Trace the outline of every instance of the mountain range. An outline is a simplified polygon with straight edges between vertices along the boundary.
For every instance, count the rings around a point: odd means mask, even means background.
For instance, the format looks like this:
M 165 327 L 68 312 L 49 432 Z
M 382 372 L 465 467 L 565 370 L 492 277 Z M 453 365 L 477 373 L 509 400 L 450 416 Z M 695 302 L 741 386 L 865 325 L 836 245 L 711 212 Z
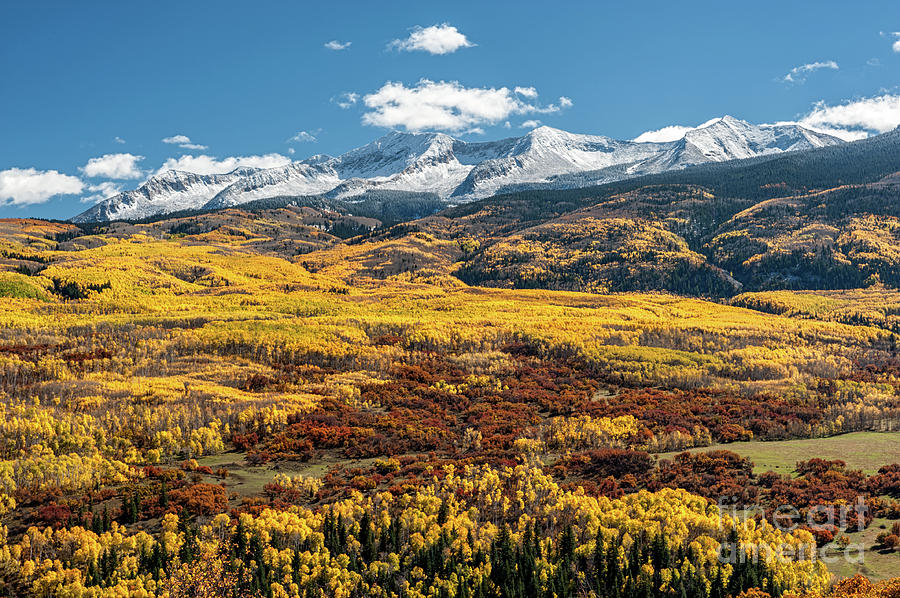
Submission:
M 425 195 L 441 200 L 434 205 L 446 206 L 464 203 L 506 191 L 541 188 L 551 184 L 558 188 L 589 186 L 712 163 L 814 149 L 844 143 L 840 139 L 793 124 L 754 125 L 727 115 L 686 133 L 681 139 L 667 142 L 636 142 L 599 136 L 574 134 L 542 125 L 523 136 L 487 142 L 466 142 L 441 133 L 412 133 L 392 132 L 366 145 L 336 157 L 321 155 L 273 168 L 242 167 L 225 174 L 199 174 L 170 170 L 150 177 L 137 188 L 106 199 L 71 219 L 75 222 L 136 220 L 184 211 L 221 209 L 269 199 L 316 197 L 351 206 L 379 194 Z

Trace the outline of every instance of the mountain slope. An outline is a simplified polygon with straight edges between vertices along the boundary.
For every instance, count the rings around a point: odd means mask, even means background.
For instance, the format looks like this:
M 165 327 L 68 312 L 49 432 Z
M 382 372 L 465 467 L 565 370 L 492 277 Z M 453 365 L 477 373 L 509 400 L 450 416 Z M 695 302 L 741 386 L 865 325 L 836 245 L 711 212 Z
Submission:
M 588 188 L 528 190 L 500 195 L 451 208 L 429 218 L 370 235 L 365 241 L 374 254 L 382 241 L 398 245 L 398 236 L 426 235 L 439 241 L 456 240 L 462 250 L 455 264 L 442 266 L 468 284 L 491 287 L 560 289 L 599 292 L 637 290 L 708 296 L 728 296 L 737 292 L 776 289 L 847 289 L 882 283 L 900 288 L 900 130 L 854 143 L 722 164 L 715 163 Z M 438 269 L 432 263 L 422 276 Z
M 724 163 L 713 163 L 581 189 L 521 191 L 469 202 L 417 220 L 414 216 L 432 213 L 442 203 L 438 196 L 386 190 L 370 191 L 365 200 L 353 203 L 325 197 L 279 197 L 251 201 L 237 210 L 211 211 L 184 218 L 138 224 L 122 223 L 82 226 L 85 231 L 103 231 L 103 237 L 129 237 L 134 229 L 144 227 L 173 234 L 195 234 L 196 230 L 236 235 L 260 251 L 298 260 L 311 272 L 322 272 L 353 285 L 373 285 L 386 279 L 418 284 L 425 282 L 451 288 L 466 283 L 485 287 L 534 288 L 599 292 L 656 291 L 716 297 L 779 289 L 854 289 L 882 284 L 900 288 L 900 130 L 853 143 Z M 298 223 L 331 233 L 328 237 L 302 227 L 289 234 L 277 231 L 278 242 L 261 241 L 270 222 Z M 417 165 L 415 156 L 397 156 L 407 167 Z M 366 160 L 372 169 L 395 167 Z M 805 140 L 788 138 L 787 148 Z M 429 145 L 436 138 L 425 136 L 418 139 Z M 398 226 L 383 227 L 384 222 L 403 222 Z M 398 206 L 417 206 L 398 213 Z
M 436 194 L 448 204 L 461 203 L 490 196 L 509 188 L 541 187 L 557 178 L 558 184 L 572 186 L 618 180 L 698 165 L 840 144 L 840 140 L 793 125 L 754 125 L 726 116 L 687 134 L 683 139 L 665 143 L 641 143 L 598 136 L 574 134 L 542 126 L 523 136 L 489 142 L 465 142 L 440 133 L 391 133 L 339 157 L 321 156 L 270 169 L 240 169 L 222 176 L 169 172 L 150 178 L 136 190 L 124 192 L 100 203 L 71 220 L 78 222 L 137 219 L 186 210 L 217 209 L 278 197 L 320 195 L 345 202 L 360 200 L 372 192 L 395 191 Z M 576 178 L 582 173 L 595 173 L 585 178 Z
M 152 177 L 135 190 L 123 192 L 109 199 L 102 201 L 72 219 L 73 222 L 87 222 L 144 218 L 156 214 L 162 214 L 185 210 L 200 209 L 213 197 L 231 184 L 254 172 L 256 169 L 239 169 L 227 174 L 217 175 L 202 175 L 171 170 Z
M 580 290 L 663 290 L 689 294 L 728 295 L 738 290 L 859 288 L 880 282 L 900 287 L 900 130 L 850 144 L 734 163 L 709 165 L 581 190 L 528 191 L 491 198 L 445 211 L 436 227 L 478 241 L 479 248 L 464 258 L 456 274 L 468 283 L 487 286 L 528 287 Z

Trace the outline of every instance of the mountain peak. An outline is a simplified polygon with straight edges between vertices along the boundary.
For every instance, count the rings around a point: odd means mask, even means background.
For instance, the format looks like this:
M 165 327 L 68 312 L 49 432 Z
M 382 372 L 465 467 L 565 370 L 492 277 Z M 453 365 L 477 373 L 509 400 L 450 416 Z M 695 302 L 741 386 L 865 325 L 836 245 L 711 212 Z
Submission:
M 792 151 L 800 151 L 840 143 L 837 138 L 815 133 L 795 124 L 767 125 L 756 125 L 727 115 L 686 132 L 684 136 L 685 152 L 676 159 L 685 165 L 690 165 L 713 161 L 724 161 Z
M 541 125 L 531 130 L 527 135 L 535 135 L 539 136 L 546 135 L 571 135 L 571 133 L 555 128 L 545 125 Z
M 703 130 L 712 127 L 725 127 L 729 129 L 738 129 L 757 128 L 757 125 L 754 125 L 746 121 L 727 114 L 720 117 L 709 120 L 693 129 L 693 131 Z M 765 125 L 759 125 L 760 127 Z
M 410 131 L 392 130 L 377 138 L 369 144 L 376 143 L 395 143 L 400 141 L 419 140 L 417 141 L 445 138 L 452 138 L 445 133 L 430 131 Z
M 540 139 L 586 139 L 590 138 L 601 139 L 609 139 L 601 136 L 572 133 L 564 130 L 544 125 L 541 125 L 526 133 L 525 138 Z
M 185 171 L 181 171 L 174 169 L 169 169 L 153 175 L 150 178 L 158 180 L 164 180 L 173 181 L 178 179 L 185 174 L 190 174 Z
M 537 188 L 563 176 L 569 177 L 567 185 L 580 186 L 603 183 L 702 164 L 812 148 L 841 143 L 838 139 L 808 131 L 796 125 L 757 126 L 726 114 L 689 131 L 679 140 L 648 143 L 621 141 L 602 136 L 577 134 L 542 125 L 522 136 L 486 142 L 458 140 L 444 133 L 392 131 L 338 157 L 319 155 L 278 168 L 239 168 L 227 174 L 198 174 L 172 170 L 153 176 L 136 189 L 106 199 L 72 220 L 81 222 L 120 219 L 136 219 L 183 210 L 220 208 L 262 199 L 317 195 L 348 201 L 361 201 L 372 191 L 426 193 L 457 203 L 487 197 L 505 190 Z
M 435 143 L 446 143 L 455 141 L 454 138 L 444 133 L 436 132 L 401 131 L 393 130 L 379 137 L 367 144 L 359 147 L 348 153 L 366 151 L 377 148 L 396 147 L 405 147 L 416 148 L 427 147 Z

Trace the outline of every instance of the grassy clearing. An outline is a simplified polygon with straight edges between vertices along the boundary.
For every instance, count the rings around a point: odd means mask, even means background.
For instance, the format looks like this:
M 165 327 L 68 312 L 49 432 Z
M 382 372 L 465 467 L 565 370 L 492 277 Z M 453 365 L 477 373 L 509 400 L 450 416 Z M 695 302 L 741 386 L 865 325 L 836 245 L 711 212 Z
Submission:
M 826 561 L 830 572 L 840 578 L 862 574 L 874 581 L 895 577 L 900 569 L 900 553 L 873 549 L 876 542 L 876 536 L 892 525 L 893 521 L 885 519 L 877 519 L 865 530 L 845 534 L 850 538 L 850 548 L 847 552 L 836 549 L 828 549 L 824 556 L 832 562 Z M 860 556 L 858 551 L 853 549 L 854 546 L 862 546 L 863 551 Z
M 797 462 L 816 457 L 832 460 L 840 459 L 846 462 L 849 468 L 862 470 L 868 474 L 874 474 L 883 465 L 900 462 L 900 432 L 885 433 L 877 432 L 856 432 L 824 438 L 804 439 L 766 442 L 756 441 L 716 444 L 706 447 L 691 449 L 691 452 L 716 450 L 728 450 L 753 460 L 755 473 L 760 473 L 771 470 L 783 474 L 792 473 Z M 659 458 L 671 458 L 682 450 L 675 452 L 659 454 Z
M 342 459 L 328 454 L 309 462 L 285 461 L 269 463 L 261 466 L 252 466 L 246 463 L 241 453 L 225 453 L 207 456 L 197 460 L 198 464 L 216 469 L 225 467 L 230 474 L 225 480 L 210 477 L 206 481 L 223 484 L 228 491 L 236 493 L 242 497 L 262 496 L 264 486 L 272 481 L 279 472 L 291 476 L 301 475 L 307 477 L 320 478 L 326 475 L 330 469 L 339 466 L 349 468 L 368 466 L 375 459 Z
M 771 470 L 781 474 L 792 474 L 797 462 L 816 457 L 827 459 L 842 459 L 850 468 L 863 470 L 866 474 L 874 474 L 883 465 L 900 461 L 900 433 L 858 432 L 823 438 L 765 442 L 757 441 L 718 444 L 690 450 L 691 452 L 715 450 L 728 450 L 752 459 L 756 474 Z M 823 555 L 829 571 L 838 578 L 851 577 L 857 574 L 862 574 L 874 581 L 896 577 L 900 571 L 900 553 L 875 549 L 877 535 L 890 527 L 894 521 L 876 518 L 866 530 L 846 533 L 850 541 L 850 547 L 847 551 L 829 546 Z M 658 454 L 659 458 L 671 458 L 679 452 Z

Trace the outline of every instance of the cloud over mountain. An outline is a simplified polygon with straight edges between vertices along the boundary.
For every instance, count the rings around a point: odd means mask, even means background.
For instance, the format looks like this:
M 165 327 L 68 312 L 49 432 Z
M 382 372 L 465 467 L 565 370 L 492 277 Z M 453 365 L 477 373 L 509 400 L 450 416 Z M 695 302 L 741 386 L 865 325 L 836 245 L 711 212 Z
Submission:
M 144 156 L 135 155 L 128 153 L 118 153 L 114 154 L 107 154 L 99 157 L 91 158 L 81 170 L 88 177 L 102 177 L 114 179 L 127 179 L 140 178 L 143 174 L 141 170 L 138 166 L 138 162 L 144 159 Z
M 817 102 L 811 111 L 797 121 L 802 125 L 841 137 L 846 140 L 858 139 L 873 133 L 883 133 L 900 126 L 900 95 L 892 94 L 885 94 L 880 96 L 857 99 L 835 105 L 829 105 L 824 102 Z
M 239 167 L 245 166 L 259 168 L 271 168 L 291 163 L 290 159 L 279 154 L 274 153 L 265 155 L 235 156 L 218 159 L 212 156 L 204 155 L 193 156 L 189 155 L 184 155 L 178 158 L 169 158 L 156 172 L 161 173 L 171 170 L 185 171 L 197 174 L 218 174 L 230 172 Z
M 522 95 L 529 99 L 536 98 L 537 92 L 531 88 L 517 88 L 519 93 L 506 87 L 494 88 L 468 88 L 456 81 L 434 81 L 422 78 L 415 86 L 408 87 L 399 82 L 387 82 L 380 89 L 362 98 L 369 111 L 363 115 L 363 124 L 392 128 L 402 128 L 408 131 L 432 130 L 457 132 L 475 129 L 480 126 L 500 123 L 512 115 L 522 114 L 558 112 L 561 108 L 571 106 L 571 100 L 562 96 L 557 104 L 543 106 L 521 99 Z M 526 94 L 521 94 L 523 89 L 527 90 Z

